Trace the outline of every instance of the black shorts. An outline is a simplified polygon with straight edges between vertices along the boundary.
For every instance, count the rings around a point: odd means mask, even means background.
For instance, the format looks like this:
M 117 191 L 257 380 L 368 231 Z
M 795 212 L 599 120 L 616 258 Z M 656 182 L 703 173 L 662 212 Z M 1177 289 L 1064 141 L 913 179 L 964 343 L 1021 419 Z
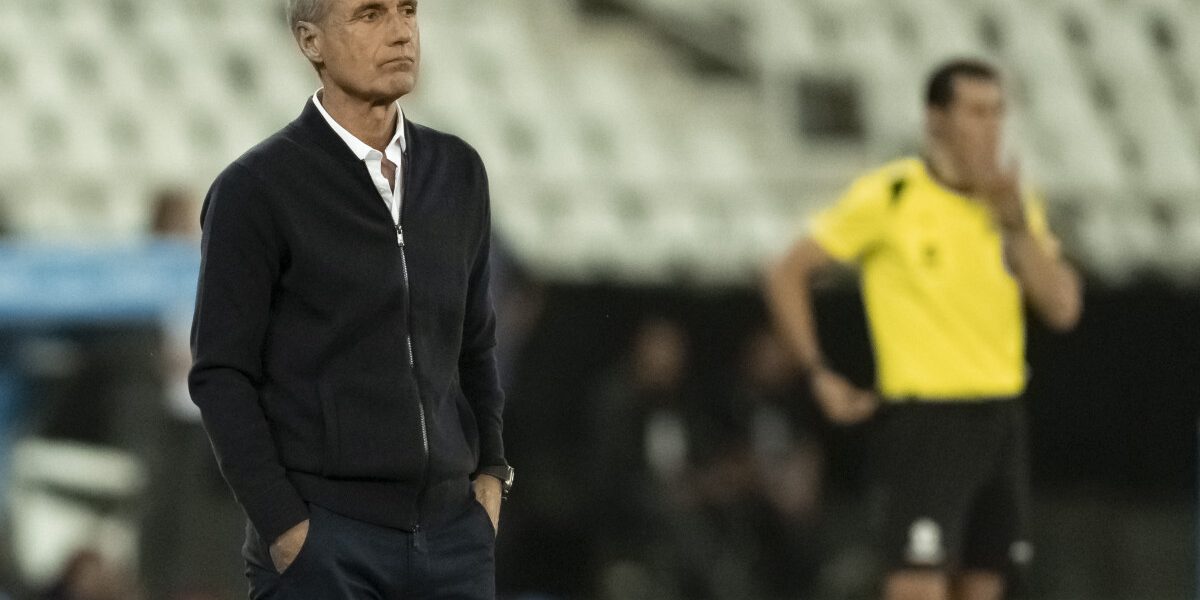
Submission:
M 877 492 L 882 548 L 888 569 L 984 570 L 1002 572 L 1029 562 L 1033 552 L 1025 533 L 1030 500 L 1026 417 L 1023 406 L 1017 399 L 961 402 L 902 402 L 885 404 L 875 421 L 870 454 L 870 473 Z

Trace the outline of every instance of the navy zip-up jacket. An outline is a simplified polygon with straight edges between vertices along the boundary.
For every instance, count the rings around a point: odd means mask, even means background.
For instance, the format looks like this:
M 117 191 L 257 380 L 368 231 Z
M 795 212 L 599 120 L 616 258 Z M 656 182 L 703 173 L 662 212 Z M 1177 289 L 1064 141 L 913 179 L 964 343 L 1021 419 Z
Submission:
M 457 515 L 471 498 L 469 477 L 481 467 L 506 464 L 501 436 L 503 399 L 496 371 L 494 314 L 489 294 L 490 209 L 486 174 L 480 156 L 459 138 L 405 121 L 409 149 L 403 169 L 402 239 L 365 168 L 309 101 L 299 118 L 235 161 L 218 176 L 204 201 L 202 260 L 192 335 L 193 365 L 188 380 L 193 400 L 199 407 L 223 474 L 259 535 L 269 543 L 307 517 L 310 502 L 357 520 L 409 530 L 438 525 Z

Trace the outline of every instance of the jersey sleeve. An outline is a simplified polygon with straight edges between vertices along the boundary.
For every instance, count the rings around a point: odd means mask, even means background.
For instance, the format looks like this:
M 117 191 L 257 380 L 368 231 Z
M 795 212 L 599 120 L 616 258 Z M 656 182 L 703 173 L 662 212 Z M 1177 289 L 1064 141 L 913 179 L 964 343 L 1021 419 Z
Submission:
M 1049 228 L 1044 202 L 1037 193 L 1027 193 L 1025 200 L 1025 207 L 1027 223 L 1030 231 L 1043 249 L 1056 258 L 1061 255 L 1061 243 Z
M 857 179 L 838 201 L 814 215 L 809 223 L 808 232 L 812 239 L 829 255 L 840 262 L 857 262 L 882 239 L 886 221 L 888 197 L 887 187 L 877 173 Z

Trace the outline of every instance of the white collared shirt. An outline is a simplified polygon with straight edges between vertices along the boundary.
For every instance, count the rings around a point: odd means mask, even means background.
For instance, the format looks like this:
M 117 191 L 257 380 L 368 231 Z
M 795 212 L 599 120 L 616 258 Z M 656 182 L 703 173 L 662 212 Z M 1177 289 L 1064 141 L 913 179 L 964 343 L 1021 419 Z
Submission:
M 326 111 L 319 100 L 320 89 L 312 96 L 312 102 L 331 127 L 359 159 L 364 162 L 369 174 L 381 197 L 391 212 L 393 223 L 399 224 L 401 207 L 403 199 L 403 154 L 407 147 L 407 143 L 404 130 L 404 113 L 397 102 L 397 121 L 393 137 L 385 148 L 385 153 L 381 153 L 355 136 L 339 124 Z M 397 166 L 394 189 L 383 175 L 381 159 L 385 156 Z

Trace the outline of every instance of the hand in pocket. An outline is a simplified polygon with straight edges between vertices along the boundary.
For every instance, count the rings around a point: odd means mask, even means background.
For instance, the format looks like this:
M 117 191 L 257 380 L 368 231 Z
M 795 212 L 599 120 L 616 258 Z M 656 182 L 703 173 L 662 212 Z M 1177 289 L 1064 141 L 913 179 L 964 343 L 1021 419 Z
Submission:
M 272 543 L 269 549 L 269 553 L 275 568 L 278 573 L 282 574 L 289 568 L 298 556 L 306 541 L 308 536 L 310 520 L 306 519 L 288 530 Z

